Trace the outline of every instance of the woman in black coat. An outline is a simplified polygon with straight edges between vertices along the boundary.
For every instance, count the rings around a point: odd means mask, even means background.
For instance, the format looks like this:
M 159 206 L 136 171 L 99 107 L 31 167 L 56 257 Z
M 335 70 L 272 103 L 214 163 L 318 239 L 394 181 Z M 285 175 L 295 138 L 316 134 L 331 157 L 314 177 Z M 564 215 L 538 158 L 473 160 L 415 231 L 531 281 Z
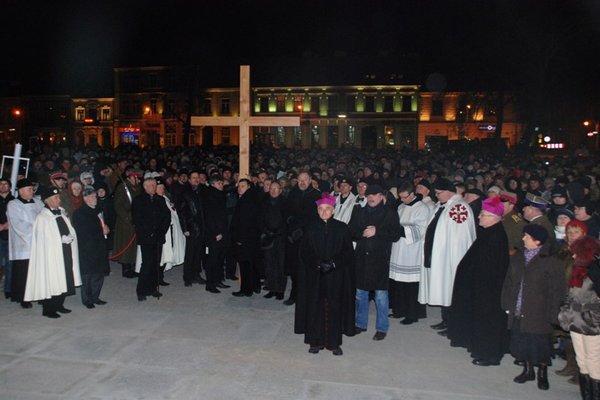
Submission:
M 83 191 L 83 196 L 84 204 L 73 213 L 73 225 L 76 231 L 78 240 L 79 260 L 82 283 L 81 293 L 82 303 L 88 308 L 93 308 L 97 305 L 107 304 L 99 297 L 103 284 L 105 271 L 109 269 L 108 262 L 107 234 L 111 231 L 103 222 L 98 215 L 103 211 L 97 207 L 97 198 L 95 190 L 91 186 L 86 186 Z
M 524 249 L 513 256 L 505 280 L 502 292 L 502 308 L 508 312 L 508 326 L 511 331 L 510 350 L 516 360 L 525 362 L 523 372 L 513 379 L 517 383 L 535 380 L 534 365 L 538 365 L 538 388 L 546 391 L 549 387 L 547 376 L 547 366 L 550 362 L 552 349 L 551 338 L 553 331 L 553 324 L 558 324 L 558 315 L 560 303 L 564 297 L 566 285 L 563 262 L 550 254 L 549 232 L 541 225 L 529 224 L 524 227 Z

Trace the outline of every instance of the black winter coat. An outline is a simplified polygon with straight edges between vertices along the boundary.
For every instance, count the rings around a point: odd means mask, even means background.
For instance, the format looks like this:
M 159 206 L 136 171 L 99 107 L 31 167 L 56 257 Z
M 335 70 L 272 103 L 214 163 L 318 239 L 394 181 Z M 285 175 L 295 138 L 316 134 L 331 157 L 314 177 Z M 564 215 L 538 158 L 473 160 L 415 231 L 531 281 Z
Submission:
M 212 187 L 208 187 L 205 192 L 205 207 L 206 245 L 209 246 L 225 247 L 227 245 L 229 232 L 227 211 L 226 206 L 226 195 L 224 192 Z M 220 241 L 216 241 L 216 236 L 220 234 L 224 237 Z
M 146 193 L 142 193 L 133 199 L 132 206 L 132 211 L 133 221 L 137 237 L 137 244 L 141 245 L 160 244 L 165 244 L 165 236 L 171 224 L 171 214 L 163 197 L 158 195 L 151 196 Z
M 367 290 L 388 290 L 389 268 L 392 244 L 401 238 L 401 229 L 397 212 L 382 203 L 374 208 L 368 206 L 354 209 L 349 225 L 352 238 L 356 243 L 355 255 L 356 259 L 356 285 L 358 289 Z M 366 227 L 372 225 L 376 227 L 376 234 L 370 238 L 363 238 L 363 232 Z
M 258 249 L 259 237 L 259 231 L 257 222 L 259 210 L 259 205 L 257 201 L 257 196 L 258 192 L 255 187 L 250 188 L 238 199 L 231 223 L 231 239 L 236 251 L 236 255 L 239 261 L 249 261 L 254 260 Z
M 203 194 L 204 189 L 199 185 L 195 190 L 188 184 L 187 186 L 178 197 L 176 205 L 181 227 L 183 232 L 190 232 L 191 237 L 196 238 L 205 239 L 206 232 L 205 231 L 205 216 Z
M 104 273 L 108 268 L 108 256 L 107 239 L 105 239 L 98 215 L 101 210 L 98 208 L 90 208 L 87 204 L 83 204 L 80 208 L 75 211 L 73 215 L 73 225 L 77 235 L 80 267 L 81 274 L 97 274 Z

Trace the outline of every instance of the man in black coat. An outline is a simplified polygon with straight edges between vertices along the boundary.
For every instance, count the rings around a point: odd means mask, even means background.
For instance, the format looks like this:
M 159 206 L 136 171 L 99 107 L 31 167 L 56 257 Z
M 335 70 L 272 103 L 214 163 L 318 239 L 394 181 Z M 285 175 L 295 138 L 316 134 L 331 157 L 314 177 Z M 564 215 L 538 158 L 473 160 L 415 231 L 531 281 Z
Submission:
M 163 295 L 158 291 L 159 273 L 159 266 L 162 250 L 162 246 L 165 242 L 165 236 L 170 226 L 171 220 L 171 214 L 163 198 L 156 194 L 156 181 L 153 177 L 145 180 L 143 184 L 144 192 L 134 198 L 132 205 L 132 215 L 137 237 L 137 242 L 140 246 L 142 258 L 142 262 L 136 290 L 139 301 L 145 301 L 147 294 L 158 298 Z
M 508 239 L 502 223 L 504 208 L 498 197 L 484 200 L 479 217 L 479 232 L 476 239 L 462 259 L 457 268 L 452 297 L 452 301 L 448 316 L 448 336 L 453 347 L 465 347 L 471 354 L 473 365 L 483 366 L 499 365 L 503 355 L 508 349 L 508 332 L 505 312 L 501 307 L 501 292 L 509 262 Z
M 231 223 L 231 237 L 240 271 L 240 277 L 241 281 L 240 290 L 231 294 L 237 297 L 245 296 L 249 297 L 253 295 L 253 292 L 260 293 L 260 281 L 255 261 L 259 240 L 259 232 L 257 223 L 259 208 L 257 197 L 259 192 L 251 183 L 248 179 L 240 179 L 238 183 L 238 192 L 239 196 Z
M 298 185 L 291 190 L 288 196 L 288 247 L 286 251 L 286 265 L 289 271 L 286 271 L 291 278 L 292 282 L 292 287 L 289 298 L 283 303 L 287 305 L 294 305 L 296 298 L 296 271 L 298 267 L 299 244 L 302 238 L 305 227 L 311 223 L 319 220 L 315 205 L 316 201 L 321 198 L 321 192 L 313 187 L 310 175 L 305 172 L 298 174 Z
M 356 242 L 355 256 L 356 262 L 356 334 L 366 331 L 368 323 L 369 291 L 375 291 L 375 302 L 377 311 L 376 330 L 373 340 L 382 340 L 386 337 L 389 326 L 388 312 L 389 308 L 388 286 L 389 282 L 389 267 L 392 244 L 401 238 L 401 228 L 398 215 L 394 209 L 385 206 L 383 190 L 380 185 L 369 185 L 366 192 L 367 200 L 367 206 L 363 208 L 355 208 L 349 224 L 352 239 Z
M 207 282 L 200 276 L 202 261 L 205 249 L 205 228 L 203 192 L 205 188 L 200 182 L 200 171 L 195 170 L 190 172 L 188 185 L 179 197 L 177 206 L 178 214 L 183 233 L 186 238 L 183 278 L 185 286 L 191 286 L 193 282 L 203 284 Z
M 228 221 L 226 205 L 226 197 L 223 191 L 224 181 L 220 175 L 212 175 L 209 179 L 209 186 L 206 190 L 205 203 L 206 242 L 208 253 L 206 260 L 206 290 L 212 293 L 220 293 L 219 288 L 227 288 L 231 286 L 221 283 L 224 279 L 224 271 L 223 267 L 226 247 L 228 240 Z
M 104 280 L 104 274 L 108 267 L 108 261 L 107 236 L 110 231 L 108 225 L 104 223 L 104 217 L 101 209 L 97 207 L 97 194 L 93 187 L 87 185 L 82 192 L 84 204 L 73 213 L 73 225 L 76 231 L 78 239 L 79 261 L 82 280 L 81 296 L 82 302 L 89 309 L 93 308 L 97 305 L 103 305 L 107 303 L 99 298 Z

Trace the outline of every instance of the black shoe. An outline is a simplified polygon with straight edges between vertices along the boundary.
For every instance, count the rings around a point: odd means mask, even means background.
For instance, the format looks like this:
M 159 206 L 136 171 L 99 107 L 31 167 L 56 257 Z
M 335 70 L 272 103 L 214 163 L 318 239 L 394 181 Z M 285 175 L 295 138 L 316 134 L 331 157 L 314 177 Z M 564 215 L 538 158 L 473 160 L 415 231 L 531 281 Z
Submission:
M 401 322 L 400 320 L 400 324 L 405 325 L 409 325 L 418 322 L 418 320 L 416 319 L 408 318 L 404 318 Z
M 401 317 L 399 316 L 394 315 L 396 314 L 391 313 L 387 315 L 389 316 L 387 317 L 394 319 L 398 319 Z
M 47 317 L 49 318 L 56 319 L 62 317 L 56 312 L 43 312 L 43 314 L 42 315 Z
M 524 383 L 528 381 L 532 381 L 536 379 L 536 378 L 532 363 L 526 362 L 523 370 L 522 373 L 514 378 L 513 381 L 520 384 Z
M 283 304 L 286 305 L 290 306 L 295 304 L 295 299 L 289 298 L 287 300 L 283 301 Z
M 537 385 L 538 389 L 543 390 L 548 390 L 549 388 L 549 384 L 547 376 L 547 366 L 545 365 L 540 365 L 538 368 L 537 381 Z
M 500 362 L 495 360 L 487 359 L 473 359 L 472 364 L 476 365 L 477 366 L 496 366 L 500 365 Z
M 171 284 L 163 280 L 160 280 L 159 283 L 160 286 L 168 286 Z
M 523 366 L 521 367 L 525 366 L 525 362 L 523 361 L 517 360 L 515 359 L 513 363 L 513 364 L 519 366 Z
M 64 307 L 62 307 L 58 309 L 57 308 L 57 312 L 65 314 L 71 313 L 73 311 L 69 309 L 68 309 L 63 306 Z
M 332 354 L 335 356 L 339 356 L 343 355 L 343 352 L 341 348 L 337 348 L 332 350 Z
M 268 299 L 271 298 L 275 297 L 277 295 L 273 292 L 271 291 L 269 292 L 265 295 L 263 297 Z
M 95 308 L 95 305 L 93 304 L 85 304 L 86 308 L 91 309 Z
M 198 278 L 195 278 L 193 282 L 199 284 L 205 284 L 208 282 L 205 279 L 200 276 L 196 277 Z
M 284 296 L 284 293 L 278 293 L 275 295 L 275 299 L 278 300 L 283 300 Z
M 186 287 L 190 287 L 192 286 L 192 282 L 184 282 L 184 286 Z
M 30 302 L 26 302 L 24 301 L 20 303 L 21 307 L 25 309 L 33 308 L 32 307 L 32 303 Z
M 147 297 L 144 295 L 138 295 L 137 297 L 138 301 L 146 301 Z
M 319 346 L 311 346 L 308 351 L 308 352 L 312 354 L 316 354 L 324 347 Z
M 444 330 L 436 332 L 441 336 L 446 337 L 448 336 L 448 330 L 446 329 Z
M 100 299 L 99 299 L 93 304 L 99 305 L 103 305 L 107 304 L 107 302 Z
M 367 330 L 366 328 L 362 328 L 358 327 L 355 326 L 355 335 L 357 335 L 363 332 L 366 332 Z
M 237 276 L 233 275 L 228 275 L 227 274 L 226 279 L 231 280 L 237 281 L 238 280 Z
M 153 297 L 158 298 L 162 297 L 163 294 L 161 293 L 157 290 L 155 291 L 150 295 Z
M 244 297 L 245 295 L 245 293 L 244 292 L 240 290 L 241 291 L 232 292 L 232 295 L 236 297 Z
M 386 334 L 386 333 L 377 331 L 379 332 L 376 332 L 374 336 L 373 335 L 373 340 L 378 341 L 384 340 L 387 335 Z
M 229 285 L 224 284 L 226 283 L 221 282 L 220 283 L 216 285 L 216 287 L 222 289 L 226 289 L 232 287 Z
M 447 325 L 446 322 L 443 321 L 437 324 L 429 326 L 433 329 L 438 330 L 442 330 L 447 329 Z
M 261 288 L 262 287 L 258 286 L 256 287 L 255 287 L 253 291 L 255 292 L 253 293 L 260 294 L 261 292 Z
M 5 299 L 9 299 L 11 297 L 11 293 L 9 292 L 5 292 L 4 295 L 5 295 Z
M 207 286 L 206 288 L 206 292 L 207 290 L 208 292 L 216 294 L 220 293 L 222 292 L 215 287 Z

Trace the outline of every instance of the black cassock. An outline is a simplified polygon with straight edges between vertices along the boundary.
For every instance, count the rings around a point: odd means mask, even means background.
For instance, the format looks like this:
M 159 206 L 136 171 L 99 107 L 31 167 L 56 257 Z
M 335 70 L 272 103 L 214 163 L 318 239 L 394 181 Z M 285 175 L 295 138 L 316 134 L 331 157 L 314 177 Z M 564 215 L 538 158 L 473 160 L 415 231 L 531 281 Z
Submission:
M 349 231 L 347 225 L 332 218 L 325 222 L 320 220 L 309 225 L 306 230 L 300 245 L 298 275 L 298 288 L 295 317 L 295 333 L 305 335 L 305 343 L 314 346 L 323 346 L 332 350 L 340 347 L 342 343 L 342 335 L 353 336 L 355 328 L 355 277 L 354 254 Z M 320 262 L 334 260 L 335 268 L 328 272 L 324 272 L 318 267 Z
M 502 223 L 498 223 L 487 228 L 480 228 L 476 239 L 457 267 L 448 323 L 448 336 L 453 347 L 466 347 L 473 358 L 494 359 L 500 360 L 508 348 L 508 336 L 506 315 L 501 306 L 501 295 L 504 279 L 509 265 L 508 240 Z

